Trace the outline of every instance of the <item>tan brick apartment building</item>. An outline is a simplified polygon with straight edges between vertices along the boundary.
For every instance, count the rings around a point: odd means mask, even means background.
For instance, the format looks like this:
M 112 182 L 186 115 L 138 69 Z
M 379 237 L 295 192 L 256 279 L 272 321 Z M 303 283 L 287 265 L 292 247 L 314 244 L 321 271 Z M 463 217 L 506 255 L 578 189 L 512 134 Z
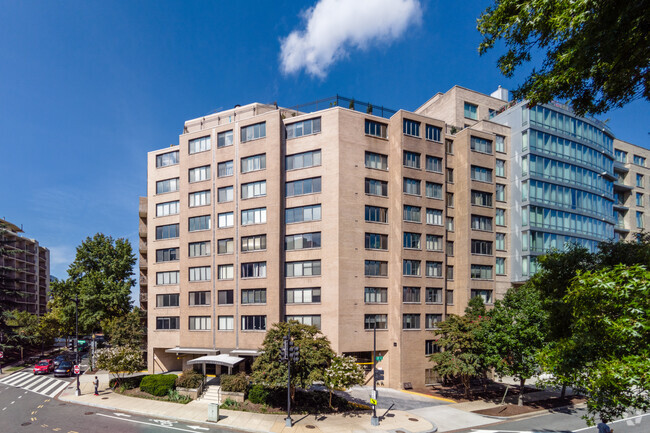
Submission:
M 564 191 L 580 200 L 592 200 L 597 187 L 610 191 L 605 208 L 610 222 L 595 223 L 597 210 L 588 207 L 577 213 L 536 206 L 531 191 L 537 191 L 536 159 L 532 138 L 537 113 L 523 104 L 507 104 L 507 93 L 502 88 L 490 96 L 456 86 L 446 93 L 436 95 L 414 112 L 399 110 L 387 118 L 335 105 L 307 113 L 256 103 L 187 121 L 178 145 L 148 153 L 148 195 L 140 201 L 141 304 L 148 310 L 148 363 L 150 372 L 183 369 L 189 360 L 205 355 L 230 355 L 250 361 L 255 356 L 267 329 L 275 322 L 293 319 L 318 326 L 331 341 L 335 352 L 355 355 L 360 361 L 371 361 L 372 327 L 377 323 L 377 340 L 388 387 L 401 388 L 406 381 L 418 387 L 433 380 L 427 355 L 436 349 L 431 330 L 449 314 L 462 314 L 471 296 L 481 296 L 489 305 L 512 285 L 534 272 L 535 258 L 545 247 L 576 238 L 566 234 L 574 226 L 587 246 L 614 233 L 613 171 L 580 191 Z M 593 121 L 579 123 L 577 146 L 608 146 L 611 136 L 595 130 Z M 564 231 L 545 226 L 544 211 L 568 222 Z M 634 233 L 629 206 L 623 223 Z M 598 162 L 613 167 L 613 153 Z M 649 152 L 630 144 L 629 154 Z M 529 208 L 540 220 L 528 223 Z M 531 122 L 512 122 L 512 113 Z M 584 160 L 574 170 L 588 170 Z M 636 171 L 626 164 L 616 170 Z M 624 195 L 629 201 L 637 186 Z

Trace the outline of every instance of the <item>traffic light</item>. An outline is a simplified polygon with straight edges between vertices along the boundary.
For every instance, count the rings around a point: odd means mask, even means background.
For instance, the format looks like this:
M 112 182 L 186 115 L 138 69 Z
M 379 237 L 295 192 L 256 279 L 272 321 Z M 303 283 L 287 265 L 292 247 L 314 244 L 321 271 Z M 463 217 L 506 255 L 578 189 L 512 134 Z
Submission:
M 382 369 L 377 369 L 376 367 L 375 372 L 375 381 L 384 381 L 384 370 Z
M 290 348 L 290 354 L 289 354 L 291 361 L 296 362 L 298 362 L 300 358 L 300 350 L 298 346 L 294 346 Z
M 290 342 L 287 336 L 285 336 L 284 338 L 283 336 L 283 341 L 281 346 L 280 349 L 280 359 L 283 363 L 289 360 L 289 346 Z

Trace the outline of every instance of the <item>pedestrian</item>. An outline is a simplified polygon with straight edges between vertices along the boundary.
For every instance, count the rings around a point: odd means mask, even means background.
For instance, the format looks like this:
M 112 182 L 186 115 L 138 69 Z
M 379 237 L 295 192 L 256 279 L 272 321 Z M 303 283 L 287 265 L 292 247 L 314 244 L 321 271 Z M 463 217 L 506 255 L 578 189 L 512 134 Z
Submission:
M 598 432 L 599 433 L 612 433 L 615 431 L 606 424 L 609 420 L 606 418 L 601 418 L 601 423 L 597 424 Z
M 95 376 L 95 378 L 93 382 L 94 388 L 94 395 L 97 396 L 98 394 L 99 381 L 97 376 Z

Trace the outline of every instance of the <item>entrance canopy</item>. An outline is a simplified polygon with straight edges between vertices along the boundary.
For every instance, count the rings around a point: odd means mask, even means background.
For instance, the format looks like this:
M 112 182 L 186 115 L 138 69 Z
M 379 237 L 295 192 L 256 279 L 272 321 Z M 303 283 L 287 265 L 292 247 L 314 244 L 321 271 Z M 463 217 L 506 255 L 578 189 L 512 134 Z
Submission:
M 218 355 L 214 355 L 204 356 L 190 360 L 186 363 L 189 365 L 198 364 L 214 364 L 224 366 L 231 368 L 244 360 L 245 359 L 236 356 L 232 356 L 224 354 L 220 354 Z

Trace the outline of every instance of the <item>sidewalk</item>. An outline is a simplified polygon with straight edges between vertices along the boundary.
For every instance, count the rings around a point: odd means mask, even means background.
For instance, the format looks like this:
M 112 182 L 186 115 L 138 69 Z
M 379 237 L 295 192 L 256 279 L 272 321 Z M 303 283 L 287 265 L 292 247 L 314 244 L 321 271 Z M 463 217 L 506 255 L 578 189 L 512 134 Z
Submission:
M 220 409 L 220 422 L 214 426 L 231 428 L 255 432 L 292 433 L 322 432 L 327 433 L 393 432 L 397 430 L 413 433 L 435 432 L 437 427 L 422 417 L 405 411 L 392 411 L 384 418 L 380 420 L 380 425 L 376 427 L 371 426 L 371 414 L 323 415 L 319 416 L 309 415 L 293 415 L 294 427 L 285 427 L 285 415 L 262 414 Z M 194 401 L 185 405 L 161 401 L 130 397 L 115 393 L 108 386 L 108 373 L 97 374 L 100 381 L 100 395 L 95 397 L 92 382 L 94 375 L 81 375 L 80 380 L 81 396 L 75 396 L 74 381 L 58 398 L 64 401 L 111 410 L 128 412 L 153 417 L 195 423 L 207 423 L 208 404 Z M 386 411 L 380 410 L 377 415 L 382 415 Z

